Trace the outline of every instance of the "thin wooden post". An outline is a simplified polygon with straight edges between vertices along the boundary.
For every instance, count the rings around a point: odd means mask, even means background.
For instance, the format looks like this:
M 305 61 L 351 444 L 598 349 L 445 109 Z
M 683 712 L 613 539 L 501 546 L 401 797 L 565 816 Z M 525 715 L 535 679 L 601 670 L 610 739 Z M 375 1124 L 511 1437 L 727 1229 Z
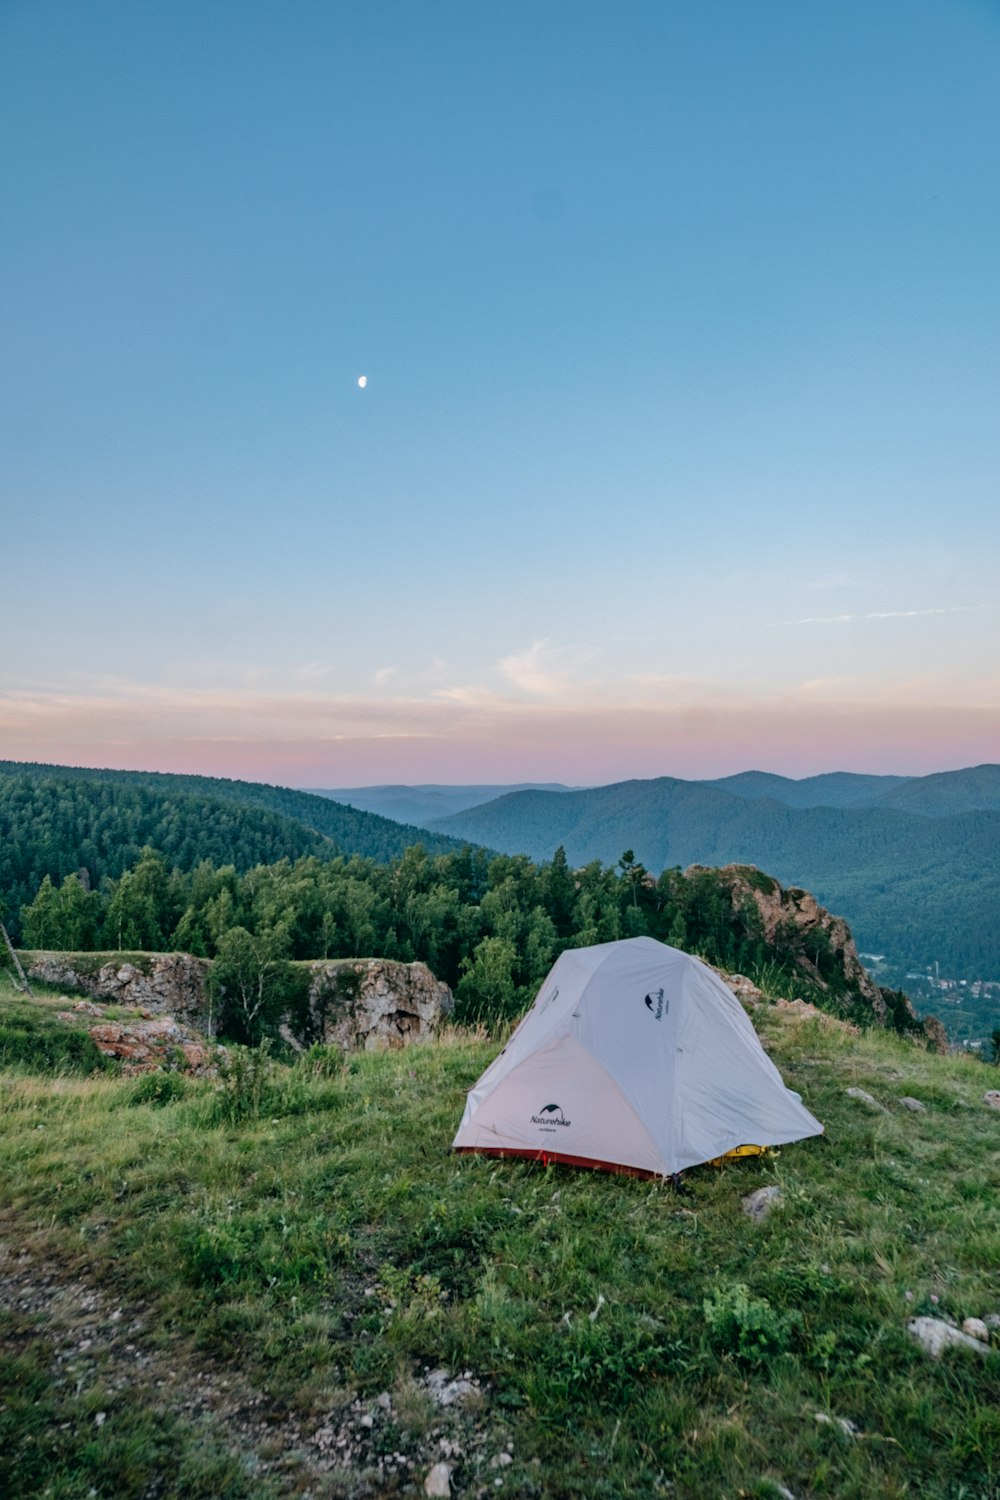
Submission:
M 25 992 L 33 997 L 30 985 L 14 948 L 4 924 L 0 921 L 0 932 Z

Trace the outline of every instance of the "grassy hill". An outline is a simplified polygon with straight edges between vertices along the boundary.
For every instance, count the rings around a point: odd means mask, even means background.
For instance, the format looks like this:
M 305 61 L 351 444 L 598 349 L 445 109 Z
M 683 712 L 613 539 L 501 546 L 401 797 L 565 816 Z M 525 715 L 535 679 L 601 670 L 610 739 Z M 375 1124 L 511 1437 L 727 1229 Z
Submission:
M 944 973 L 1000 979 L 1000 931 L 994 917 L 1000 906 L 1000 812 L 989 804 L 998 767 L 984 767 L 972 772 L 896 783 L 878 800 L 863 806 L 791 806 L 772 797 L 747 794 L 761 783 L 752 778 L 739 795 L 721 785 L 664 778 L 559 794 L 532 792 L 512 794 L 436 824 L 441 831 L 542 860 L 562 844 L 571 863 L 616 859 L 628 847 L 653 872 L 674 864 L 753 862 L 787 884 L 801 885 L 848 919 L 860 947 L 926 965 L 939 961 Z M 896 799 L 917 800 L 922 785 L 922 813 L 895 805 Z M 946 794 L 961 811 L 943 811 Z M 964 805 L 977 796 L 984 807 L 975 811 Z
M 981 1317 L 999 1311 L 1000 1118 L 982 1099 L 996 1072 L 966 1058 L 941 1058 L 883 1033 L 856 1036 L 837 1025 L 767 1008 L 753 1014 L 775 1061 L 827 1132 L 767 1158 L 690 1171 L 684 1198 L 659 1183 L 448 1152 L 466 1093 L 500 1043 L 462 1034 L 391 1055 L 310 1055 L 287 1067 L 249 1056 L 225 1081 L 85 1076 L 86 1061 L 42 1073 L 6 1063 L 0 1106 L 5 1145 L 0 1171 L 0 1494 L 124 1500 L 273 1500 L 277 1497 L 419 1496 L 432 1464 L 448 1462 L 454 1496 L 635 1497 L 837 1496 L 839 1500 L 994 1500 L 1000 1480 L 1000 1352 L 927 1358 L 905 1333 L 911 1316 Z M 744 1195 L 774 1183 L 783 1201 L 761 1225 L 740 1212 Z M 437 1405 L 432 1371 L 468 1378 L 468 1404 Z M 22 1003 L 0 992 L 0 1034 L 27 1027 Z M 36 1007 L 36 1026 L 54 1028 L 53 998 Z M 852 1086 L 869 1091 L 882 1110 L 847 1095 Z M 919 1098 L 927 1112 L 909 1113 L 903 1096 Z

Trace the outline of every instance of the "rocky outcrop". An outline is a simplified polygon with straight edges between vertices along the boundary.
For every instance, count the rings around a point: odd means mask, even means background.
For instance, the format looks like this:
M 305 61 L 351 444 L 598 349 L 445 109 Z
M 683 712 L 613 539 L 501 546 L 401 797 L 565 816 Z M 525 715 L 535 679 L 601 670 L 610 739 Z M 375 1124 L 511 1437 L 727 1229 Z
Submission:
M 204 1075 L 216 1072 L 219 1055 L 225 1055 L 225 1049 L 213 1046 L 201 1034 L 169 1015 L 154 1017 L 147 1011 L 140 1017 L 113 1020 L 106 1017 L 102 1007 L 90 1001 L 76 1001 L 72 1011 L 56 1012 L 59 1019 L 75 1025 L 83 1015 L 98 1018 L 99 1023 L 88 1028 L 89 1034 L 102 1054 L 122 1062 L 122 1072 L 127 1076 L 158 1070 L 168 1069 Z
M 451 990 L 422 963 L 405 963 L 382 959 L 319 960 L 302 966 L 309 972 L 306 1015 L 286 1018 L 280 1032 L 292 1046 L 317 1041 L 349 1051 L 400 1047 L 430 1037 L 454 1006 Z M 145 954 L 111 959 L 106 955 L 38 953 L 31 955 L 30 977 L 107 1004 L 162 1017 L 212 1033 L 208 983 L 211 961 L 184 954 Z
M 436 978 L 425 964 L 374 959 L 370 960 L 332 960 L 313 963 L 308 1002 L 310 1035 L 316 1040 L 349 1051 L 397 1048 L 431 1037 L 454 1005 L 450 988 Z
M 943 1023 L 935 1016 L 928 1016 L 923 1019 L 922 1028 L 927 1040 L 928 1049 L 946 1056 L 950 1049 L 949 1039 Z
M 728 888 L 734 912 L 757 912 L 765 942 L 793 959 L 804 979 L 821 991 L 838 992 L 862 1000 L 879 1022 L 886 1023 L 888 1010 L 882 991 L 863 966 L 847 923 L 821 907 L 814 896 L 803 889 L 782 887 L 778 881 L 751 866 L 729 865 L 716 872 Z M 684 873 L 689 876 L 703 869 L 695 865 Z
M 207 980 L 210 964 L 208 960 L 181 953 L 131 955 L 127 958 L 97 954 L 34 953 L 31 957 L 28 977 L 113 1005 L 181 1018 L 182 1022 L 205 1030 L 209 1017 Z

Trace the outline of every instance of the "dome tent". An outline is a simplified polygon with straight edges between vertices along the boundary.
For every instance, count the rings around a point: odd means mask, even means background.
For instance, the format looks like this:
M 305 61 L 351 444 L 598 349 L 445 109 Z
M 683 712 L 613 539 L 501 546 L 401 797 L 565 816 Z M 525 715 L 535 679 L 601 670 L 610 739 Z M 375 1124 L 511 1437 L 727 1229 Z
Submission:
M 784 1084 L 738 1000 L 712 970 L 699 959 L 645 936 L 562 952 L 505 1048 L 469 1092 L 463 1119 L 453 1143 L 455 1150 L 522 1156 L 650 1176 L 668 1176 L 748 1145 L 767 1147 L 822 1133 L 823 1127 Z

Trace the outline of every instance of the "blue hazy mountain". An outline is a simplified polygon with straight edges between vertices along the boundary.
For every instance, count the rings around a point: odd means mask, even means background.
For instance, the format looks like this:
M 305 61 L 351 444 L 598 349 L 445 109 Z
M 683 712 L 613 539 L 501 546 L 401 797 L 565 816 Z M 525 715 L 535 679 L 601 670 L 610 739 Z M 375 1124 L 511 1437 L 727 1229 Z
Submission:
M 448 785 L 428 784 L 406 785 L 379 785 L 351 788 L 329 789 L 310 789 L 313 794 L 329 798 L 343 805 L 403 823 L 427 828 L 438 819 L 465 811 L 491 801 L 504 794 L 529 790 L 541 790 L 560 793 L 570 789 L 558 783 L 521 783 L 514 785 Z
M 753 771 L 707 783 L 665 777 L 555 794 L 539 790 L 514 792 L 434 823 L 434 830 L 505 852 L 546 859 L 561 845 L 572 865 L 615 861 L 628 849 L 654 874 L 672 865 L 753 863 L 783 882 L 811 890 L 823 904 L 847 918 L 861 947 L 971 977 L 1000 978 L 1000 766 L 989 765 L 919 777 L 868 777 L 837 773 L 797 781 Z

